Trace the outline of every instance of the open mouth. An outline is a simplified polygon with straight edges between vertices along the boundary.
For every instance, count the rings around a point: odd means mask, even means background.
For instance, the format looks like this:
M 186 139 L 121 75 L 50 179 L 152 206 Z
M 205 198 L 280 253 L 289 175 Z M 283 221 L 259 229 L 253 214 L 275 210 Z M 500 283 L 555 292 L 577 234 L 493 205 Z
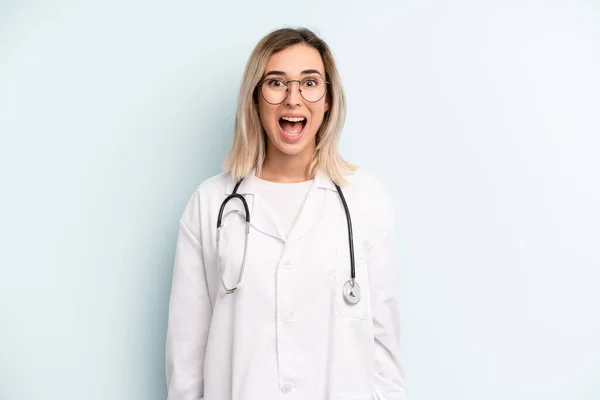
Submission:
M 284 116 L 279 119 L 279 124 L 280 130 L 285 139 L 289 141 L 294 141 L 299 139 L 302 133 L 307 122 L 307 119 L 304 117 L 294 117 Z

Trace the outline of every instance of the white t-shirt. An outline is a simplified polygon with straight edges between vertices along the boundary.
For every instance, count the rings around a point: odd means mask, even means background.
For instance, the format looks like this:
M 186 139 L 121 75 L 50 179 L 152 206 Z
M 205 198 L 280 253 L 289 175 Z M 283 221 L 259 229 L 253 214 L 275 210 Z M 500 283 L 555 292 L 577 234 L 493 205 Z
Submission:
M 269 217 L 274 221 L 283 237 L 287 239 L 288 234 L 289 234 L 301 210 L 313 181 L 311 180 L 295 183 L 283 183 L 267 181 L 256 177 L 257 187 L 257 193 L 267 206 Z

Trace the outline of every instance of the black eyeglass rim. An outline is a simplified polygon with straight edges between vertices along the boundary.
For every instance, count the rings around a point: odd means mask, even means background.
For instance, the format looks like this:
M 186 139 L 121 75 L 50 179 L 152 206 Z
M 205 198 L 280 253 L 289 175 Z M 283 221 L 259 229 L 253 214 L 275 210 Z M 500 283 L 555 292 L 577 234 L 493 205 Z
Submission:
M 286 86 L 288 86 L 286 90 L 286 95 L 281 102 L 277 103 L 272 103 L 267 100 L 262 92 L 261 86 L 266 82 L 266 80 L 271 78 L 266 78 L 259 81 L 256 85 L 256 87 L 260 93 L 261 97 L 268 103 L 272 105 L 277 105 L 283 103 L 287 97 L 289 93 L 289 89 L 288 82 L 303 82 L 300 80 L 290 80 L 286 81 Z M 322 96 L 318 100 L 312 101 L 306 99 L 302 94 L 302 90 L 299 89 L 301 96 L 304 100 L 310 103 L 315 103 L 323 99 L 323 98 L 327 93 L 327 89 L 330 84 L 330 82 L 321 77 L 318 78 L 322 79 L 325 83 L 326 87 L 324 92 Z M 309 78 L 304 78 L 307 79 Z

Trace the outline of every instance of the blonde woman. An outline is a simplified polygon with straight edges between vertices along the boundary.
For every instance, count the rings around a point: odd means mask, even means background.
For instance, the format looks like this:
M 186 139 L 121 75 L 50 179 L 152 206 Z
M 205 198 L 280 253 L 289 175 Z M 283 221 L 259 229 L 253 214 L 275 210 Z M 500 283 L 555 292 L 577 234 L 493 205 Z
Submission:
M 259 41 L 247 63 L 239 95 L 233 144 L 224 164 L 224 172 L 203 182 L 192 195 L 180 220 L 169 309 L 166 355 L 168 400 L 273 400 L 277 399 L 330 400 L 404 399 L 404 379 L 398 352 L 399 322 L 396 289 L 392 209 L 387 194 L 374 178 L 341 159 L 337 149 L 346 111 L 345 97 L 332 54 L 327 44 L 308 29 L 279 29 Z

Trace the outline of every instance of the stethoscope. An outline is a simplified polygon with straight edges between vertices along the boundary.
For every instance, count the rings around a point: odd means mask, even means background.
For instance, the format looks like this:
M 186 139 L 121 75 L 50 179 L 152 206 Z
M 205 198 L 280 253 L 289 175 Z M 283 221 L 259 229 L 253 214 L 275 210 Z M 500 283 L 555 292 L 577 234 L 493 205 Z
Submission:
M 250 230 L 250 216 L 248 204 L 243 196 L 236 192 L 243 179 L 240 179 L 234 187 L 232 194 L 226 197 L 222 203 L 219 212 L 217 222 L 216 249 L 217 255 L 217 264 L 219 271 L 222 285 L 228 295 L 242 287 L 242 280 L 244 272 L 246 260 L 248 241 L 248 237 Z M 221 229 L 227 217 L 234 213 L 238 214 L 244 219 L 246 224 L 245 231 L 245 240 L 242 264 L 239 276 L 236 285 L 232 288 L 227 287 L 224 281 L 224 274 L 221 267 L 219 247 Z M 355 278 L 355 264 L 352 227 L 350 213 L 345 199 L 341 189 L 338 185 L 334 183 L 342 203 L 345 211 L 348 229 L 348 236 L 350 259 L 350 279 L 343 284 L 342 293 L 345 300 L 349 305 L 355 305 L 361 300 L 361 290 Z M 227 203 L 234 198 L 240 199 L 244 207 L 244 213 L 238 210 L 231 210 L 223 216 L 224 209 Z

